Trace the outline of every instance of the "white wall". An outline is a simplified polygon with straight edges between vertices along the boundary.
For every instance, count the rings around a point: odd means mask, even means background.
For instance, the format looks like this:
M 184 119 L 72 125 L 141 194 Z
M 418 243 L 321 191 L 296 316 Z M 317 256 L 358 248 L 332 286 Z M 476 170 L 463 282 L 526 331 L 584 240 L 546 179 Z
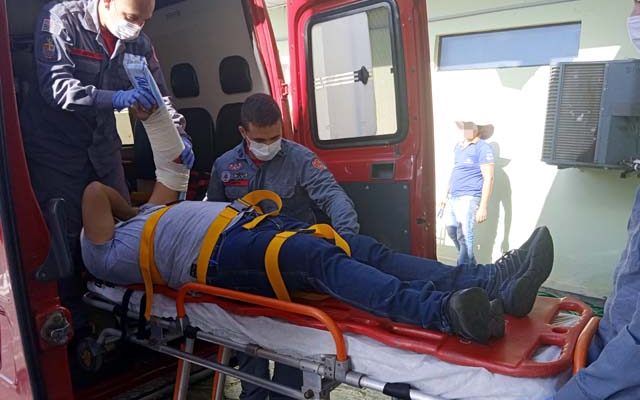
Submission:
M 433 91 L 436 159 L 437 195 L 441 199 L 452 165 L 454 144 L 461 137 L 453 122 L 460 118 L 493 123 L 497 129 L 490 142 L 498 144 L 500 152 L 496 168 L 496 183 L 488 221 L 478 227 L 479 262 L 489 262 L 509 248 L 517 247 L 537 225 L 548 225 L 555 239 L 555 268 L 546 285 L 558 289 L 595 296 L 606 296 L 610 293 L 613 269 L 626 240 L 626 224 L 638 182 L 636 178 L 622 180 L 616 171 L 566 169 L 559 170 L 540 161 L 548 90 L 549 67 L 514 68 L 442 72 L 436 68 L 437 38 L 442 35 L 581 21 L 582 25 L 579 60 L 608 60 L 638 57 L 626 34 L 626 18 L 631 8 L 630 0 L 571 0 L 533 7 L 544 2 L 537 0 L 428 0 L 429 22 Z M 438 221 L 438 253 L 441 260 L 453 263 L 457 253 Z M 271 16 L 275 31 L 286 32 L 286 15 L 279 6 Z M 495 11 L 504 7 L 517 7 L 511 10 Z M 475 14 L 461 17 L 455 14 Z

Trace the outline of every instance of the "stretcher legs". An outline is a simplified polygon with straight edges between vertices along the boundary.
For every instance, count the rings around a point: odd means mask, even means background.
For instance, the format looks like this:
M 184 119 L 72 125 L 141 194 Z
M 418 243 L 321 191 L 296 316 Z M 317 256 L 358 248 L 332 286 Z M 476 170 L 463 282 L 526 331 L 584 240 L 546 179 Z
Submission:
M 220 372 L 215 372 L 213 377 L 212 394 L 212 400 L 223 400 L 224 392 L 224 388 L 226 380 L 226 375 Z M 228 365 L 231 357 L 231 350 L 224 346 L 220 346 L 218 351 L 217 358 L 218 363 L 224 365 Z
M 180 359 L 178 363 L 178 374 L 175 387 L 174 394 L 174 400 L 186 400 L 187 398 L 189 383 L 189 379 L 191 371 L 191 363 L 185 360 Z M 186 338 L 185 343 L 182 349 L 185 353 L 189 354 L 193 354 L 195 342 L 194 338 Z

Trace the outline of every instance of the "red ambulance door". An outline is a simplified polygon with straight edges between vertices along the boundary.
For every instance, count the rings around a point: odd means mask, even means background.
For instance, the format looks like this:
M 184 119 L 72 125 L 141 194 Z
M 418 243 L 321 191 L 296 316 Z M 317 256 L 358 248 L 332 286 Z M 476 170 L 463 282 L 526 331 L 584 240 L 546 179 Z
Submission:
M 44 263 L 49 252 L 50 244 L 48 231 L 31 186 L 20 132 L 12 69 L 6 0 L 0 0 L 0 61 L 0 115 L 0 216 L 2 232 L 0 241 L 0 399 L 72 399 L 73 395 L 68 367 L 67 350 L 65 344 L 54 344 L 49 341 L 52 331 L 44 325 L 65 311 L 60 306 L 56 281 L 36 280 L 36 273 Z
M 289 38 L 291 54 L 291 88 L 293 104 L 294 139 L 315 151 L 327 165 L 356 204 L 362 233 L 373 236 L 395 249 L 421 256 L 435 257 L 435 186 L 426 1 L 419 0 L 289 0 L 288 4 Z

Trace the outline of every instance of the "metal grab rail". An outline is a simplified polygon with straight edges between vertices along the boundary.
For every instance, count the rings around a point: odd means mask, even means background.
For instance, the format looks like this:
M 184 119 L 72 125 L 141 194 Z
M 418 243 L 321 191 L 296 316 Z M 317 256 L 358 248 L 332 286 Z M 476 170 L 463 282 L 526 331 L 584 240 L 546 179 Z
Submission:
M 185 304 L 185 298 L 191 292 L 195 292 L 205 294 L 210 296 L 223 298 L 280 310 L 295 314 L 307 316 L 317 320 L 326 326 L 328 332 L 332 335 L 336 348 L 336 360 L 342 362 L 346 361 L 348 357 L 343 333 L 332 318 L 324 312 L 316 308 L 304 305 L 292 303 L 247 293 L 196 283 L 189 283 L 182 286 L 179 290 L 176 299 L 176 303 L 177 317 L 182 321 L 186 315 Z

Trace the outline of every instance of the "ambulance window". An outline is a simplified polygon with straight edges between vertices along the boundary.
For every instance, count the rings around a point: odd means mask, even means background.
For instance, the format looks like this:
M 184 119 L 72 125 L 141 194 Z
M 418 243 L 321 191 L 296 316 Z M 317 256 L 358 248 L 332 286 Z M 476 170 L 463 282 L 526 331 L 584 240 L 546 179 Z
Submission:
M 402 68 L 398 64 L 396 40 L 392 5 L 386 2 L 368 2 L 369 6 L 317 18 L 310 25 L 310 43 L 312 87 L 310 91 L 311 109 L 315 117 L 314 123 L 315 139 L 321 144 L 369 144 L 373 141 L 391 142 L 399 136 L 399 103 L 398 98 Z
M 134 141 L 133 138 L 133 131 L 130 116 L 128 110 L 124 110 L 119 112 L 117 110 L 115 113 L 116 123 L 116 127 L 121 140 L 123 145 L 132 145 Z

